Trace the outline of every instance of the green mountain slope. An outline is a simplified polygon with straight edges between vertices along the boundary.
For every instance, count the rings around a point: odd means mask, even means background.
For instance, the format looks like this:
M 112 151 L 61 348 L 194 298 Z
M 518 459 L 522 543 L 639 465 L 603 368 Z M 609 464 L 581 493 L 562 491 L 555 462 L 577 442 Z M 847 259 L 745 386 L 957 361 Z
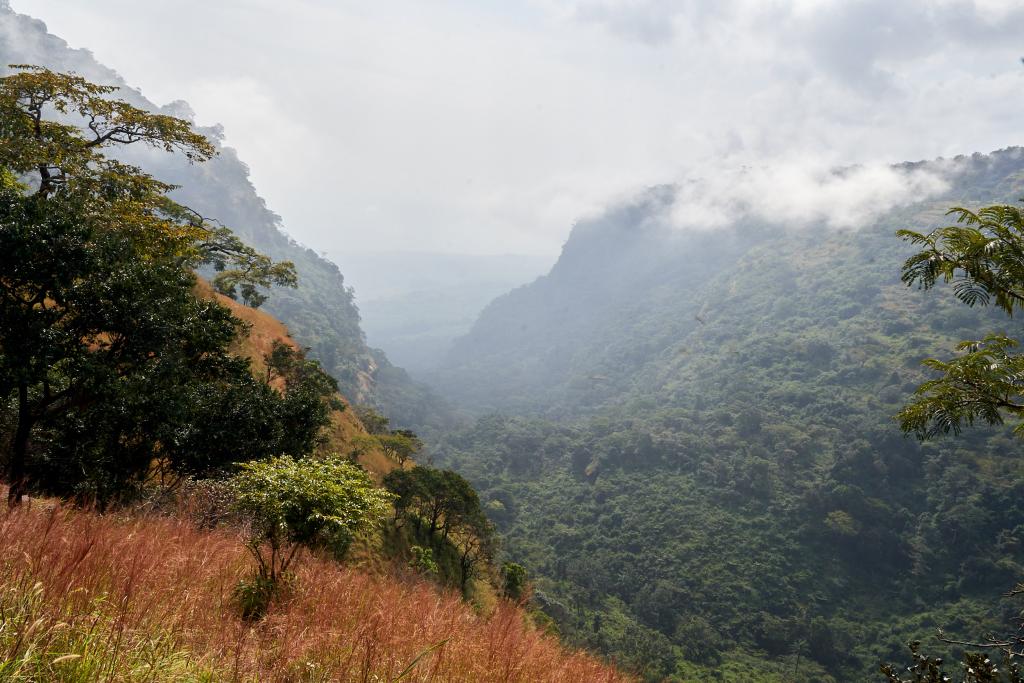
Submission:
M 443 421 L 443 408 L 424 386 L 414 383 L 404 371 L 391 365 L 383 352 L 367 347 L 353 293 L 336 265 L 286 236 L 280 217 L 270 210 L 250 182 L 248 169 L 233 149 L 219 145 L 223 132 L 214 126 L 200 131 L 218 143 L 219 155 L 206 165 L 190 166 L 178 156 L 150 150 L 134 149 L 124 156 L 160 179 L 183 186 L 174 198 L 205 216 L 219 220 L 256 249 L 276 259 L 294 261 L 300 282 L 295 290 L 274 289 L 264 306 L 267 311 L 287 324 L 292 335 L 311 352 L 340 383 L 344 393 L 357 402 L 376 404 L 401 424 L 417 424 L 427 420 Z M 15 63 L 37 64 L 57 70 L 76 72 L 95 82 L 122 86 L 117 96 L 146 109 L 191 119 L 191 111 L 185 102 L 175 102 L 160 108 L 131 87 L 114 71 L 97 62 L 88 50 L 72 49 L 62 39 L 49 33 L 44 23 L 13 11 L 6 2 L 0 2 L 0 66 Z
M 537 579 L 539 600 L 572 640 L 603 650 L 657 680 L 674 673 L 681 680 L 871 680 L 881 660 L 902 661 L 905 643 L 915 637 L 933 641 L 936 627 L 967 637 L 985 633 L 1014 607 L 998 598 L 1024 574 L 1024 508 L 1019 445 L 1006 430 L 978 431 L 962 439 L 921 445 L 902 436 L 891 417 L 924 376 L 918 361 L 929 355 L 949 355 L 955 342 L 987 329 L 1018 330 L 992 311 L 966 309 L 946 293 L 909 290 L 899 282 L 899 269 L 908 248 L 893 236 L 895 229 L 939 224 L 948 205 L 1016 200 L 1024 189 L 1024 152 L 1015 149 L 957 160 L 951 190 L 933 201 L 897 210 L 858 231 L 783 230 L 744 225 L 726 234 L 676 235 L 658 221 L 661 203 L 672 200 L 667 187 L 576 229 L 551 274 L 492 303 L 449 361 L 448 386 L 464 403 L 531 417 L 483 416 L 471 427 L 436 441 L 436 458 L 468 475 L 503 532 L 511 558 L 526 565 Z

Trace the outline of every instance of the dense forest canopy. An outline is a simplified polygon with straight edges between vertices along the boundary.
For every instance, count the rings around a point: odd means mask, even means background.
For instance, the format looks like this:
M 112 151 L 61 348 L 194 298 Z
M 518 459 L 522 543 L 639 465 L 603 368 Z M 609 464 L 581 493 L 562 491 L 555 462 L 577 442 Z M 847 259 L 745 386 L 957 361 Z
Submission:
M 899 268 L 913 251 L 893 234 L 900 228 L 924 230 L 956 222 L 944 214 L 954 202 L 972 206 L 1016 200 L 1024 181 L 1024 153 L 1013 149 L 957 160 L 956 182 L 945 197 L 890 212 L 858 230 L 832 231 L 743 226 L 722 234 L 679 234 L 657 220 L 672 188 L 657 190 L 576 229 L 551 274 L 494 302 L 452 354 L 440 383 L 467 410 L 486 413 L 469 428 L 428 439 L 438 461 L 467 475 L 507 541 L 508 553 L 535 576 L 538 598 L 572 641 L 597 648 L 646 673 L 651 678 L 732 675 L 744 680 L 800 670 L 807 680 L 865 680 L 882 661 L 903 661 L 907 641 L 934 637 L 937 627 L 965 638 L 995 629 L 1014 606 L 997 599 L 1018 580 L 1023 559 L 1016 539 L 1022 524 L 1019 445 L 1006 430 L 966 432 L 961 440 L 920 443 L 903 437 L 893 417 L 929 375 L 921 359 L 947 356 L 957 343 L 983 330 L 1012 331 L 1014 323 L 989 310 L 905 287 Z

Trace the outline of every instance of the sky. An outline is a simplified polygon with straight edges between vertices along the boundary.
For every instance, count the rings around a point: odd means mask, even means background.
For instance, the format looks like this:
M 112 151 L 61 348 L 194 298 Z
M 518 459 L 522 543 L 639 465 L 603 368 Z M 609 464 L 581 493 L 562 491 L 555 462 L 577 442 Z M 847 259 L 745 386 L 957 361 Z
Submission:
M 905 178 L 885 167 L 889 163 L 992 150 L 1024 142 L 1020 95 L 1024 90 L 1024 2 L 1009 0 L 378 0 L 10 0 L 15 10 L 40 18 L 74 47 L 86 47 L 157 104 L 186 99 L 201 124 L 223 123 L 227 142 L 251 168 L 253 183 L 295 238 L 321 251 L 421 250 L 459 253 L 556 255 L 574 222 L 655 184 L 680 183 L 687 189 L 675 213 L 681 225 L 718 225 L 731 219 L 720 198 L 738 193 L 745 203 L 790 219 L 846 226 L 878 196 L 889 206 L 938 190 L 942 178 Z M 847 184 L 834 182 L 827 169 L 862 164 Z

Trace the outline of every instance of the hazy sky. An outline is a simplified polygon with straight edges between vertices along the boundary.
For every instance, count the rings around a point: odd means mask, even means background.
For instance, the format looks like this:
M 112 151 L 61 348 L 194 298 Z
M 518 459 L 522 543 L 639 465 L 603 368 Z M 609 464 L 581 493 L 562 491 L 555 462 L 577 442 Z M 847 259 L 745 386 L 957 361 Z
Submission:
M 722 192 L 744 167 L 760 169 L 748 200 L 771 196 L 771 207 L 801 206 L 844 194 L 833 185 L 820 194 L 813 180 L 825 166 L 856 163 L 874 164 L 990 150 L 1023 142 L 1024 4 L 1018 0 L 674 0 L 357 0 L 11 0 L 15 9 L 42 19 L 74 47 L 86 47 L 157 103 L 189 100 L 202 124 L 219 122 L 251 170 L 257 188 L 296 238 L 320 250 L 424 249 L 461 252 L 556 253 L 575 219 L 651 184 L 701 177 Z M 889 181 L 871 171 L 857 187 L 871 193 Z M 929 184 L 903 181 L 900 192 L 918 193 Z M 787 181 L 775 192 L 776 176 Z

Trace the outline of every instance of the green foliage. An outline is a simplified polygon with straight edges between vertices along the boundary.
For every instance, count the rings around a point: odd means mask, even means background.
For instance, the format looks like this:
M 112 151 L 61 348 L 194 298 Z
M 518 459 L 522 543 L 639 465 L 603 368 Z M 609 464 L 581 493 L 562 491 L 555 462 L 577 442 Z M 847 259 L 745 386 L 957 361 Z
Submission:
M 190 161 L 206 161 L 215 154 L 215 149 L 205 137 L 192 131 L 189 123 L 173 117 L 145 112 L 125 102 L 108 97 L 118 88 L 94 84 L 77 75 L 57 73 L 39 66 L 13 65 L 17 72 L 0 80 L 0 138 L 3 142 L 0 164 L 18 174 L 37 172 L 41 175 L 39 193 L 46 194 L 63 184 L 96 176 L 98 167 L 106 163 L 101 154 L 102 148 L 140 143 L 182 154 Z M 74 117 L 71 122 L 58 121 L 48 116 L 51 111 L 61 115 Z
M 891 665 L 881 665 L 881 672 L 888 683 L 954 683 L 995 683 L 1024 683 L 1024 679 L 1019 666 L 1012 659 L 1004 657 L 1002 662 L 998 663 L 981 653 L 969 653 L 965 655 L 963 663 L 955 668 L 960 670 L 950 676 L 941 658 L 932 658 L 920 653 L 920 641 L 913 641 L 909 646 L 912 658 L 912 665 L 902 668 Z
M 396 496 L 395 509 L 398 516 L 411 517 L 416 524 L 426 524 L 429 535 L 441 530 L 446 538 L 451 529 L 469 523 L 482 515 L 478 496 L 466 480 L 454 471 L 436 469 L 423 466 L 417 466 L 409 470 L 396 469 L 386 475 L 383 482 L 386 488 Z
M 212 670 L 198 657 L 176 642 L 169 629 L 165 633 L 157 629 L 139 630 L 129 638 L 123 636 L 124 626 L 114 615 L 118 611 L 106 600 L 93 600 L 77 611 L 56 615 L 49 610 L 42 582 L 11 581 L 0 596 L 0 681 L 15 683 L 55 682 L 66 683 L 89 683 L 109 677 L 116 671 L 118 680 L 128 683 L 212 683 L 221 679 L 225 672 Z
M 1003 414 L 1007 413 L 1018 419 L 1024 416 L 1020 378 L 1024 372 L 1024 356 L 1008 352 L 1017 346 L 1018 342 L 1002 335 L 987 335 L 983 340 L 962 342 L 956 347 L 962 355 L 948 362 L 932 359 L 925 359 L 922 364 L 942 376 L 924 383 L 915 391 L 916 399 L 897 415 L 903 430 L 916 433 L 922 439 L 949 433 L 960 434 L 964 426 L 973 426 L 976 421 L 994 425 L 1003 424 Z M 1014 428 L 1016 434 L 1024 433 L 1024 421 Z
M 105 502 L 140 485 L 155 462 L 169 474 L 205 473 L 252 453 L 265 435 L 230 431 L 228 424 L 211 420 L 241 413 L 258 415 L 274 408 L 274 395 L 249 375 L 247 363 L 232 357 L 226 350 L 242 329 L 226 308 L 195 297 L 193 268 L 212 262 L 238 271 L 237 283 L 294 283 L 294 273 L 288 264 L 275 264 L 167 197 L 173 187 L 104 154 L 108 148 L 138 143 L 181 153 L 190 161 L 205 161 L 214 154 L 214 147 L 185 121 L 148 112 L 110 97 L 113 89 L 37 67 L 24 67 L 0 81 L 0 165 L 6 178 L 18 176 L 20 183 L 4 182 L 0 188 L 0 358 L 0 425 L 7 427 L 5 456 L 10 502 L 18 503 L 28 487 Z M 294 404 L 291 422 L 320 419 L 307 405 Z
M 924 234 L 909 230 L 901 230 L 896 233 L 909 243 L 925 248 L 907 259 L 903 268 L 902 279 L 907 285 L 918 284 L 925 289 L 931 289 L 939 280 L 952 284 L 956 297 L 969 306 L 986 305 L 992 301 L 1008 315 L 1024 305 L 1024 215 L 1018 207 L 1007 205 L 994 205 L 973 211 L 962 207 L 953 208 L 946 214 L 955 216 L 959 225 L 940 228 Z
M 371 406 L 364 405 L 360 405 L 355 408 L 356 415 L 369 433 L 375 435 L 384 435 L 390 433 L 390 422 L 389 418 L 383 415 Z
M 956 207 L 949 212 L 957 217 L 959 225 L 937 229 L 927 234 L 904 230 L 897 234 L 922 249 L 904 262 L 902 280 L 929 290 L 939 281 L 952 283 L 954 296 L 969 307 L 994 305 L 1010 318 L 1024 303 L 1024 217 L 1017 207 L 997 204 L 974 211 Z M 1001 426 L 1005 413 L 1018 420 L 1024 416 L 1021 379 L 1024 369 L 1024 356 L 1011 352 L 1019 343 L 1003 334 L 989 334 L 981 341 L 962 342 L 957 346 L 960 356 L 946 363 L 929 357 L 923 364 L 940 376 L 924 383 L 916 390 L 915 399 L 896 416 L 905 432 L 914 432 L 922 440 L 951 432 L 959 436 L 964 426 L 973 426 L 976 421 Z M 972 647 L 998 651 L 1004 658 L 1002 670 L 981 651 L 963 654 L 964 681 L 1024 681 L 1012 658 L 1020 655 L 1020 619 L 1014 636 L 1004 639 L 992 637 Z M 914 661 L 910 679 L 901 679 L 893 667 L 885 666 L 881 669 L 893 683 L 910 683 L 951 680 L 941 671 L 941 660 L 933 660 L 920 654 L 918 642 L 910 644 Z M 1020 570 L 994 558 L 964 553 L 964 567 L 1003 566 L 1013 574 Z M 976 504 L 964 511 L 969 523 L 980 521 Z M 1017 436 L 1024 434 L 1024 421 L 1013 430 Z M 968 645 L 963 642 L 943 639 L 947 642 Z M 1020 586 L 1011 593 L 1020 593 Z
M 433 552 L 431 548 L 427 548 L 417 545 L 413 545 L 410 549 L 412 557 L 409 562 L 409 567 L 417 573 L 434 576 L 438 575 L 439 569 L 437 562 L 433 559 Z
M 239 472 L 230 479 L 234 508 L 248 520 L 251 529 L 247 547 L 257 561 L 257 576 L 275 587 L 288 570 L 301 548 L 329 548 L 347 545 L 352 535 L 380 521 L 389 512 L 392 495 L 376 486 L 367 473 L 347 460 L 338 457 L 294 459 L 288 455 L 261 461 L 241 463 Z
M 939 281 L 951 283 L 955 297 L 970 307 L 993 304 L 1009 316 L 1024 304 L 1024 217 L 1018 207 L 996 204 L 974 211 L 957 207 L 948 212 L 957 217 L 958 225 L 940 228 L 926 234 L 905 230 L 897 232 L 903 239 L 923 249 L 908 258 L 903 266 L 902 279 L 908 285 L 918 284 L 922 289 L 930 289 Z M 1004 412 L 1018 419 L 1024 416 L 1020 377 L 1024 367 L 1024 357 L 1010 352 L 1018 343 L 1002 334 L 990 334 L 981 341 L 961 342 L 957 348 L 962 354 L 950 362 L 927 359 L 924 364 L 940 376 L 918 387 L 915 400 L 897 415 L 904 430 L 925 438 L 952 432 L 958 435 L 964 426 L 971 426 L 977 421 L 993 425 L 1002 424 Z M 1022 423 L 1015 430 L 1019 435 L 1024 428 Z
M 423 444 L 416 434 L 408 430 L 398 430 L 390 433 L 377 436 L 377 442 L 387 455 L 395 460 L 402 466 L 414 455 L 422 450 Z
M 395 497 L 394 504 L 396 520 L 411 519 L 418 530 L 435 543 L 435 534 L 440 533 L 439 543 L 453 543 L 459 552 L 460 586 L 464 594 L 468 590 L 469 582 L 493 557 L 497 542 L 495 529 L 482 510 L 478 496 L 468 481 L 454 471 L 417 466 L 410 470 L 396 469 L 385 476 L 383 484 Z
M 275 597 L 279 596 L 281 592 L 280 582 L 257 574 L 253 576 L 241 579 L 235 586 L 232 592 L 232 599 L 242 619 L 249 621 L 255 621 L 265 617 Z
M 502 593 L 509 599 L 518 602 L 525 596 L 527 585 L 527 572 L 525 568 L 518 564 L 511 562 L 506 562 L 501 566 L 502 586 Z
M 373 438 L 367 443 L 380 448 L 390 457 L 398 462 L 403 467 L 410 458 L 421 451 L 423 447 L 423 441 L 414 432 L 408 429 L 391 429 L 390 420 L 371 406 L 361 405 L 354 409 L 361 422 Z

